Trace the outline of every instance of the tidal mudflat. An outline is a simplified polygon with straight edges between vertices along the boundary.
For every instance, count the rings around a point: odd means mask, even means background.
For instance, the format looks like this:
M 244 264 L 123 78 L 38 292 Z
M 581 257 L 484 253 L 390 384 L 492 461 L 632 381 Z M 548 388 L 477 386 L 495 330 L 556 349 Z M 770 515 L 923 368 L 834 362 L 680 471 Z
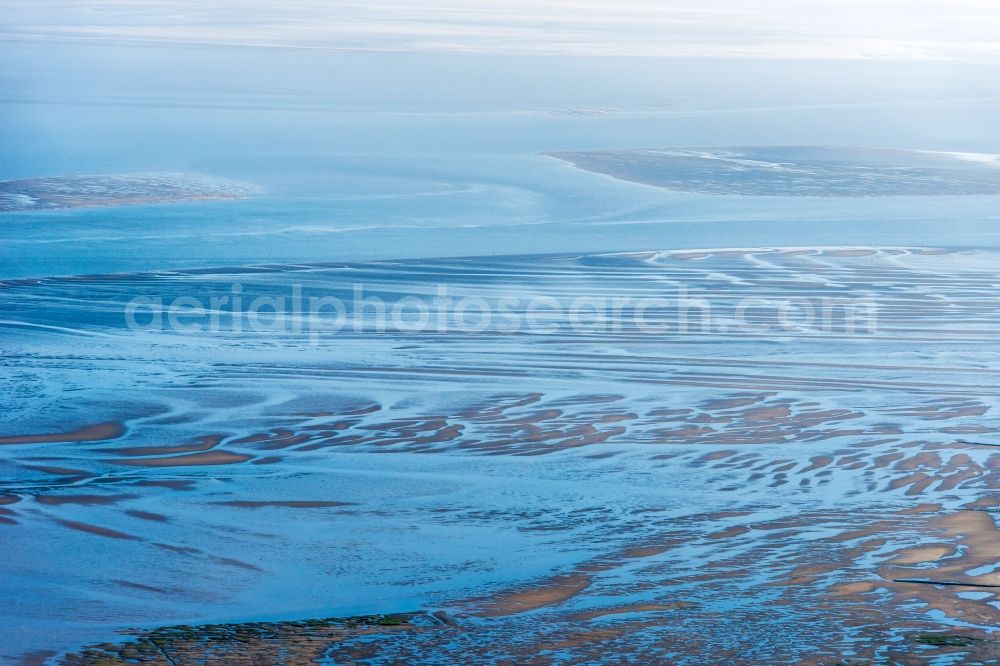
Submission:
M 96 175 L 59 176 L 0 181 L 0 212 L 32 211 L 71 208 L 104 207 L 126 205 L 238 199 L 259 192 L 259 188 L 251 184 L 207 175 L 183 173 L 131 173 Z
M 683 192 L 717 195 L 833 197 L 994 195 L 1000 193 L 1000 155 L 911 150 L 822 146 L 774 146 L 764 147 L 678 148 L 552 152 L 547 154 L 586 170 L 620 179 Z
M 358 644 L 348 652 L 342 652 L 339 656 L 362 662 L 372 656 L 371 644 L 391 637 L 395 634 L 446 630 L 450 622 L 445 614 L 406 613 L 401 614 L 319 619 L 300 621 L 245 623 L 234 625 L 172 626 L 144 633 L 132 642 L 89 647 L 80 653 L 66 655 L 63 660 L 68 666 L 90 666 L 135 663 L 157 666 L 176 666 L 180 664 L 198 664 L 202 666 L 244 666 L 271 664 L 303 664 L 332 663 L 327 655 L 340 644 L 358 638 Z M 40 660 L 44 653 L 35 656 Z
M 997 662 L 998 327 L 998 22 L 979 0 L 932 3 L 822 3 L 675 0 L 399 3 L 4 0 L 0 7 L 0 656 L 2 664 L 553 664 L 976 664 Z
M 5 282 L 0 301 L 19 318 L 6 323 L 2 531 L 14 564 L 3 572 L 2 604 L 34 619 L 31 628 L 5 620 L 4 631 L 22 655 L 107 642 L 122 628 L 235 622 L 292 620 L 372 613 L 426 612 L 448 619 L 425 629 L 318 634 L 323 662 L 418 663 L 490 662 L 589 663 L 612 650 L 624 660 L 701 664 L 706 653 L 730 663 L 821 663 L 992 659 L 996 652 L 995 492 L 1000 459 L 995 358 L 988 344 L 1000 328 L 992 293 L 1000 278 L 993 250 L 845 246 L 529 256 L 301 266 L 287 265 Z M 357 281 L 388 305 L 446 284 L 454 295 L 474 289 L 492 311 L 513 292 L 546 296 L 561 304 L 581 294 L 642 297 L 676 292 L 713 305 L 705 320 L 666 302 L 645 313 L 657 329 L 569 326 L 556 315 L 545 333 L 526 335 L 496 327 L 473 331 L 378 332 L 364 312 L 334 333 L 289 325 L 262 336 L 225 326 L 210 332 L 126 329 L 120 311 L 135 293 L 206 296 L 230 292 L 236 281 L 243 296 L 279 296 L 295 283 L 305 294 L 348 294 Z M 780 323 L 766 303 L 775 298 L 841 304 L 855 298 L 879 304 L 874 322 L 838 315 L 821 326 L 797 315 Z M 750 323 L 736 326 L 747 299 L 759 299 Z

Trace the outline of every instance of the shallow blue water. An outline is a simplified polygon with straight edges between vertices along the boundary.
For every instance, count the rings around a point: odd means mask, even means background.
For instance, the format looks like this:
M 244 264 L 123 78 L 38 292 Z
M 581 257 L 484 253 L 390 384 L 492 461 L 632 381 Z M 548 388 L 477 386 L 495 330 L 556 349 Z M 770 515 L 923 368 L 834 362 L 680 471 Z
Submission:
M 990 245 L 994 240 L 997 197 L 841 200 L 713 198 L 671 193 L 584 173 L 537 153 L 556 150 L 699 145 L 845 145 L 1000 152 L 993 121 L 1000 89 L 990 67 L 898 62 L 859 63 L 617 58 L 529 58 L 470 55 L 307 52 L 188 46 L 81 46 L 8 41 L 0 46 L 6 67 L 0 87 L 4 123 L 0 124 L 0 178 L 138 171 L 194 171 L 242 179 L 264 186 L 264 196 L 238 202 L 62 211 L 4 216 L 0 277 L 22 277 L 280 261 L 325 261 L 550 252 L 858 242 L 883 244 Z

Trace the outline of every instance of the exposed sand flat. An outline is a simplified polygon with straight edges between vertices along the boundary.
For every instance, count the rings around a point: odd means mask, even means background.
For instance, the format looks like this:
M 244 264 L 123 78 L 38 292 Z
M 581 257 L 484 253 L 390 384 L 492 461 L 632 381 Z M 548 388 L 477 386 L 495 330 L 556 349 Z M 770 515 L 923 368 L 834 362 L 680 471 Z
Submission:
M 954 554 L 955 548 L 949 545 L 944 544 L 940 545 L 927 545 L 903 550 L 893 557 L 891 563 L 899 565 L 910 565 L 921 564 L 934 561 Z
M 513 636 L 533 631 L 531 645 L 561 645 L 579 655 L 606 649 L 609 640 L 631 650 L 653 631 L 657 632 L 659 654 L 677 655 L 708 649 L 718 655 L 727 642 L 720 636 L 704 645 L 685 628 L 687 622 L 703 628 L 723 600 L 769 594 L 769 611 L 753 622 L 781 622 L 792 613 L 803 619 L 795 641 L 830 645 L 831 652 L 796 652 L 799 663 L 827 663 L 830 656 L 845 656 L 833 643 L 849 636 L 856 656 L 869 655 L 868 647 L 889 644 L 894 663 L 921 664 L 948 654 L 957 663 L 990 663 L 1000 648 L 987 632 L 974 628 L 943 630 L 940 622 L 905 609 L 927 608 L 954 620 L 992 627 L 1000 618 L 989 597 L 962 596 L 1000 583 L 992 572 L 969 574 L 994 562 L 997 531 L 989 514 L 979 510 L 951 511 L 940 503 L 924 502 L 889 512 L 880 505 L 909 484 L 923 483 L 921 496 L 936 497 L 926 480 L 940 481 L 965 472 L 974 483 L 962 492 L 979 496 L 972 504 L 983 508 L 995 503 L 988 490 L 998 479 L 993 457 L 970 456 L 971 447 L 954 443 L 951 451 L 934 444 L 898 442 L 891 449 L 903 454 L 888 461 L 884 448 L 860 443 L 831 452 L 824 460 L 790 460 L 765 450 L 722 450 L 718 456 L 690 449 L 669 461 L 673 471 L 698 470 L 699 478 L 741 479 L 744 490 L 772 486 L 779 479 L 842 483 L 849 479 L 868 478 L 874 487 L 865 503 L 876 505 L 847 512 L 831 509 L 753 520 L 753 508 L 678 516 L 662 523 L 663 534 L 639 539 L 634 547 L 598 556 L 566 573 L 455 605 L 460 634 L 385 636 L 366 644 L 367 656 L 426 654 L 427 650 L 467 659 L 502 642 L 511 660 L 523 656 Z M 67 521 L 66 527 L 119 541 L 137 537 L 89 524 Z M 299 634 L 282 632 L 257 649 L 299 650 Z M 229 504 L 255 506 L 313 506 L 313 500 L 232 500 Z M 347 638 L 342 644 L 324 637 L 323 649 L 359 656 L 360 645 Z M 260 573 L 260 567 L 224 557 L 201 555 L 224 566 Z M 754 644 L 772 654 L 785 654 L 759 626 Z M 468 612 L 501 624 L 463 626 L 462 613 Z M 905 613 L 905 630 L 886 623 L 888 602 L 895 613 Z M 752 664 L 760 661 L 737 652 L 727 663 Z M 626 588 L 631 604 L 613 603 Z M 176 548 L 182 557 L 200 556 L 188 548 Z M 151 654 L 138 663 L 161 663 Z M 825 633 L 831 625 L 839 628 L 837 637 Z M 622 589 L 626 574 L 632 582 Z
M 545 154 L 565 161 L 581 169 L 623 180 L 679 191 L 716 195 L 843 197 L 973 195 L 1000 194 L 1000 166 L 995 155 L 982 155 L 980 159 L 972 160 L 944 152 L 827 146 L 768 146 L 749 147 L 674 148 L 552 152 Z M 833 256 L 851 257 L 868 256 L 871 250 L 844 249 L 832 251 Z M 688 259 L 706 258 L 704 253 L 686 252 L 679 257 Z
M 827 248 L 733 248 L 620 255 L 462 259 L 121 276 L 96 280 L 59 278 L 0 291 L 0 300 L 29 322 L 48 323 L 95 311 L 96 292 L 104 308 L 80 326 L 119 332 L 107 306 L 153 290 L 166 296 L 219 293 L 238 280 L 247 296 L 274 295 L 294 279 L 308 296 L 362 281 L 387 301 L 444 281 L 456 293 L 481 293 L 491 306 L 516 283 L 565 303 L 581 294 L 648 296 L 676 283 L 710 300 L 719 320 L 729 323 L 743 298 L 878 298 L 879 330 L 852 334 L 840 326 L 758 335 L 731 329 L 679 332 L 675 312 L 656 310 L 673 328 L 651 336 L 632 329 L 521 335 L 448 333 L 403 336 L 351 330 L 314 348 L 292 331 L 257 337 L 153 334 L 156 346 L 89 341 L 82 367 L 95 386 L 119 387 L 122 366 L 157 369 L 128 375 L 142 391 L 74 391 L 51 403 L 42 395 L 9 432 L 46 433 L 38 415 L 57 408 L 79 423 L 125 421 L 121 439 L 3 448 L 7 471 L 0 525 L 11 548 L 32 548 L 32 576 L 65 576 L 65 554 L 32 546 L 55 530 L 68 549 L 85 555 L 98 546 L 108 570 L 52 592 L 65 608 L 86 608 L 92 598 L 154 616 L 165 600 L 204 622 L 228 618 L 236 588 L 270 617 L 280 618 L 348 596 L 373 595 L 372 608 L 387 607 L 401 593 L 447 610 L 456 626 L 445 631 L 347 639 L 323 645 L 330 662 L 420 663 L 420 655 L 435 654 L 445 663 L 490 662 L 498 649 L 514 664 L 530 661 L 519 646 L 553 646 L 580 663 L 598 663 L 609 651 L 636 660 L 683 664 L 693 654 L 711 654 L 726 663 L 823 663 L 891 657 L 894 663 L 989 662 L 998 593 L 992 496 L 1000 483 L 997 364 L 991 343 L 1000 330 L 994 295 L 1000 280 L 994 251 L 831 247 Z M 80 343 L 66 331 L 40 335 L 53 353 L 40 358 L 32 344 L 12 345 L 8 357 L 42 386 L 63 376 Z M 31 605 L 13 580 L 5 600 Z M 24 648 L 60 647 L 46 638 Z
M 257 187 L 248 183 L 199 174 L 164 172 L 66 176 L 0 181 L 0 213 L 54 209 L 114 206 L 197 201 L 226 200 L 244 198 L 259 191 Z
M 482 604 L 478 612 L 482 615 L 488 617 L 496 617 L 526 612 L 559 603 L 572 598 L 587 588 L 592 582 L 589 575 L 582 573 L 575 573 L 570 575 L 553 578 L 537 586 L 513 591 L 500 595 Z
M 105 422 L 76 429 L 71 431 L 60 433 L 8 436 L 0 437 L 0 445 L 83 442 L 106 440 L 120 437 L 124 432 L 124 426 L 117 422 Z
M 109 461 L 113 464 L 146 467 L 177 467 L 234 464 L 251 460 L 253 456 L 235 453 L 218 449 L 217 451 L 167 457 L 118 459 Z
M 120 455 L 131 456 L 161 456 L 184 453 L 192 453 L 210 450 L 221 442 L 223 438 L 217 435 L 204 436 L 192 444 L 167 446 L 153 446 L 127 447 L 112 449 L 105 449 L 104 452 Z
M 889 418 L 916 418 L 943 424 L 935 429 L 942 435 L 953 435 L 950 423 L 982 415 L 989 406 L 972 398 L 964 400 L 960 409 L 943 409 L 938 405 L 888 408 L 877 412 L 841 408 L 825 409 L 810 401 L 792 397 L 778 398 L 761 393 L 756 399 L 722 398 L 679 410 L 667 410 L 654 403 L 646 405 L 624 405 L 625 399 L 578 400 L 571 406 L 549 407 L 549 398 L 528 393 L 512 400 L 510 396 L 496 396 L 494 404 L 471 407 L 447 418 L 432 414 L 394 420 L 369 419 L 362 415 L 317 423 L 315 418 L 300 419 L 289 415 L 286 428 L 270 435 L 260 434 L 229 440 L 227 445 L 260 452 L 278 449 L 313 451 L 344 446 L 371 447 L 394 452 L 419 452 L 458 449 L 488 453 L 546 454 L 570 448 L 596 446 L 628 437 L 630 442 L 661 445 L 694 444 L 728 446 L 857 437 L 899 436 L 902 429 Z M 103 449 L 102 453 L 134 456 L 200 451 L 204 453 L 163 458 L 191 463 L 214 460 L 209 448 L 222 440 L 212 436 L 192 445 Z M 677 374 L 661 383 L 675 386 L 689 383 L 718 389 L 720 396 L 742 388 L 740 374 L 705 373 Z M 818 378 L 789 381 L 775 378 L 774 386 L 790 392 L 796 385 L 828 388 L 829 382 Z M 900 468 L 915 470 L 935 456 L 928 451 L 919 457 L 908 457 Z M 817 468 L 829 464 L 832 458 L 820 455 L 811 460 Z M 996 428 L 982 426 L 982 434 L 1000 434 Z M 712 452 L 706 461 L 732 453 Z M 842 390 L 862 383 L 845 381 Z M 133 464 L 140 464 L 149 458 L 137 458 Z M 879 465 L 889 462 L 889 458 L 879 458 Z

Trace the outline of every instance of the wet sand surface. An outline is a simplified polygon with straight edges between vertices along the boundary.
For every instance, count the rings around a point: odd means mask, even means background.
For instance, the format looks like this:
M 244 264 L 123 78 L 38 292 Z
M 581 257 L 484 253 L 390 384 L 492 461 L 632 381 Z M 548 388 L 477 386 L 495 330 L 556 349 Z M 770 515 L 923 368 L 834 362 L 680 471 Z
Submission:
M 464 259 L 46 279 L 0 288 L 0 305 L 18 311 L 18 323 L 0 324 L 6 347 L 0 395 L 8 408 L 0 435 L 0 529 L 10 556 L 0 575 L 5 656 L 26 663 L 81 663 L 81 645 L 121 641 L 124 629 L 444 611 L 414 626 L 313 633 L 282 629 L 258 646 L 304 645 L 266 663 L 590 663 L 603 654 L 619 654 L 623 663 L 985 663 L 997 659 L 1000 478 L 995 290 L 1000 281 L 997 253 L 985 250 L 843 247 Z M 281 295 L 295 282 L 308 294 L 348 294 L 355 282 L 389 302 L 447 283 L 453 294 L 476 293 L 493 306 L 503 295 L 542 294 L 561 302 L 583 295 L 684 296 L 712 302 L 709 328 L 683 330 L 676 307 L 651 310 L 648 318 L 665 325 L 656 335 L 630 327 L 522 334 L 490 329 L 480 332 L 376 333 L 365 320 L 316 341 L 301 329 L 256 336 L 241 331 L 133 333 L 125 328 L 122 306 L 137 293 L 223 294 L 235 281 L 246 295 Z M 735 309 L 749 298 L 868 298 L 877 305 L 876 327 L 836 318 L 829 327 L 790 326 L 780 331 L 735 328 Z M 774 324 L 772 311 L 761 307 L 756 324 Z M 188 633 L 184 650 L 209 649 Z

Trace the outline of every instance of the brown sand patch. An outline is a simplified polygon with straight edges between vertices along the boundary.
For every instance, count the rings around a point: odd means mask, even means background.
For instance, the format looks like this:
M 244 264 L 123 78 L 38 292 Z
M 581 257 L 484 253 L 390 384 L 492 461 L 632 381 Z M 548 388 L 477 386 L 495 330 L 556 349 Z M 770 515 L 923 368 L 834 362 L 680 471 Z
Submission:
M 988 426 L 974 425 L 963 425 L 959 426 L 951 426 L 939 428 L 939 432 L 946 434 L 966 435 L 969 434 L 992 434 L 997 432 L 997 430 Z
M 968 509 L 986 509 L 995 507 L 1000 505 L 1000 499 L 990 496 L 984 496 L 962 506 Z
M 142 540 L 139 537 L 111 529 L 80 522 L 67 520 L 57 519 L 56 522 L 65 527 L 103 537 L 124 540 Z
M 748 533 L 750 529 L 744 526 L 733 526 L 714 533 L 705 535 L 706 538 L 713 539 L 725 539 L 730 538 Z
M 252 456 L 221 450 L 168 457 L 136 459 L 114 459 L 108 462 L 113 464 L 148 467 L 172 467 L 222 465 L 242 463 L 252 459 Z
M 924 503 L 898 512 L 902 515 L 908 515 L 924 513 L 938 513 L 943 509 L 943 505 L 936 503 Z
M 591 584 L 593 578 L 580 572 L 548 579 L 543 585 L 532 588 L 526 588 L 498 595 L 480 607 L 479 615 L 487 617 L 497 617 L 526 612 L 566 601 L 579 594 Z
M 955 547 L 947 544 L 931 544 L 923 546 L 905 549 L 896 552 L 894 557 L 889 562 L 895 565 L 909 565 L 920 564 L 935 561 L 953 555 L 956 551 Z
M 271 439 L 270 435 L 262 433 L 258 433 L 256 434 L 231 440 L 230 444 L 241 445 L 250 444 L 267 441 Z
M 898 607 L 919 605 L 925 612 L 936 611 L 947 617 L 982 626 L 994 626 L 1000 623 L 1000 612 L 982 599 L 962 599 L 956 592 L 1000 587 L 1000 575 L 990 570 L 980 575 L 969 575 L 969 571 L 983 567 L 991 568 L 996 562 L 996 545 L 1000 540 L 1000 533 L 989 514 L 973 510 L 957 512 L 931 518 L 927 515 L 895 513 L 903 522 L 888 520 L 871 525 L 887 535 L 916 529 L 924 535 L 924 544 L 895 551 L 884 567 L 869 573 L 881 580 L 848 581 L 829 588 L 828 592 L 832 597 L 861 599 L 875 590 L 884 590 L 891 594 L 891 603 Z M 858 550 L 851 558 L 857 561 Z
M 210 435 L 200 438 L 194 443 L 182 445 L 162 446 L 130 447 L 115 449 L 103 449 L 101 452 L 127 456 L 161 456 L 206 451 L 221 443 L 222 435 Z
M 127 494 L 120 495 L 68 495 L 64 496 L 42 495 L 35 496 L 35 501 L 41 504 L 51 506 L 59 506 L 68 504 L 90 506 L 105 506 L 115 504 L 119 502 L 137 498 L 139 495 Z
M 824 455 L 810 457 L 810 464 L 798 472 L 801 474 L 808 473 L 825 467 L 833 463 L 834 459 L 832 456 Z
M 0 445 L 55 443 L 67 443 L 97 441 L 113 439 L 121 436 L 125 430 L 123 424 L 116 422 L 106 422 L 78 428 L 74 430 L 60 433 L 17 435 L 0 437 Z
M 644 558 L 657 556 L 670 550 L 670 546 L 665 546 L 661 547 L 637 547 L 628 549 L 622 552 L 622 557 L 629 559 Z
M 926 451 L 900 461 L 895 465 L 896 469 L 911 471 L 918 469 L 920 467 L 938 468 L 942 466 L 942 462 L 939 456 L 933 452 Z
M 825 562 L 823 563 L 804 564 L 796 567 L 789 572 L 786 580 L 776 581 L 770 584 L 770 586 L 781 587 L 785 586 L 806 585 L 812 585 L 822 576 L 839 570 L 843 564 L 836 562 Z
M 859 581 L 855 582 L 841 583 L 832 586 L 828 589 L 830 594 L 836 597 L 851 597 L 871 592 L 880 587 L 882 581 Z

